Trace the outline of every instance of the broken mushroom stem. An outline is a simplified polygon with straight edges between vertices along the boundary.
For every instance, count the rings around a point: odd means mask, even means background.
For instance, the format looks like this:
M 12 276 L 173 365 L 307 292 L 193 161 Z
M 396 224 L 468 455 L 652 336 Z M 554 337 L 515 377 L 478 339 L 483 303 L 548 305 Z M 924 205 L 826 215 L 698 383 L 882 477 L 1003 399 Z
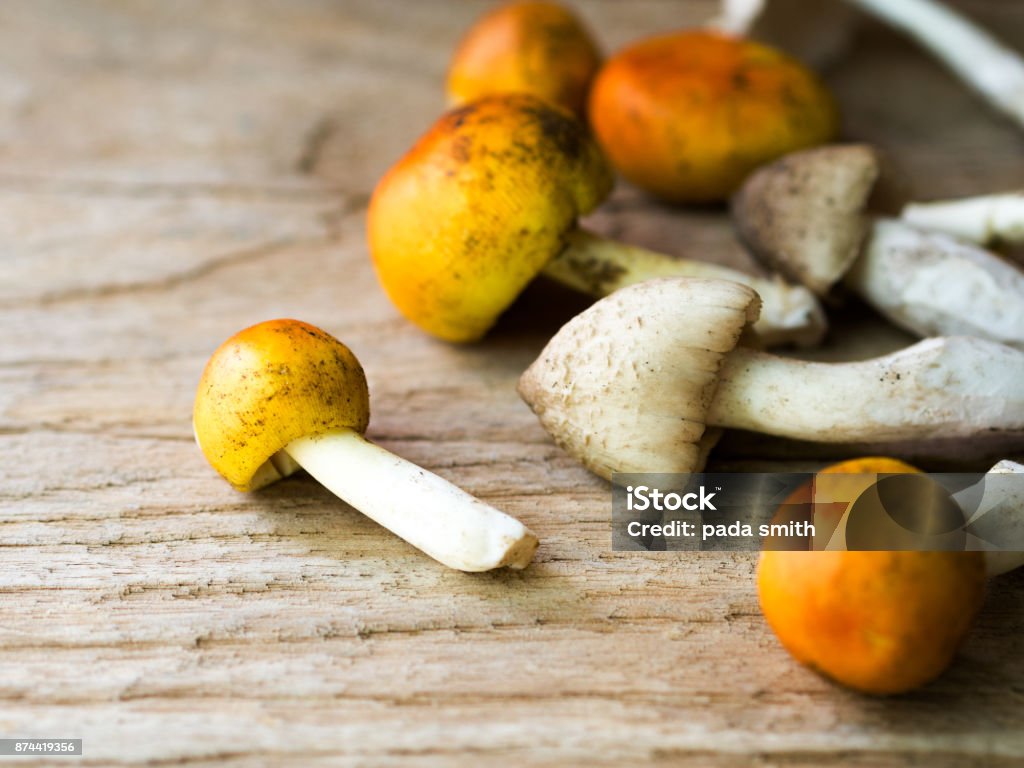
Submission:
M 870 360 L 846 363 L 818 363 L 785 358 L 738 346 L 748 326 L 757 317 L 758 297 L 749 287 L 718 280 L 675 278 L 649 281 L 617 291 L 574 318 L 558 332 L 520 379 L 519 392 L 558 443 L 596 473 L 610 480 L 615 473 L 700 471 L 716 428 L 736 428 L 795 439 L 834 444 L 867 443 L 891 448 L 941 446 L 958 439 L 966 446 L 987 447 L 992 443 L 1024 445 L 1024 352 L 991 341 L 966 337 L 932 338 L 895 353 Z
M 901 211 L 901 218 L 913 225 L 924 229 L 942 232 L 981 245 L 1003 242 L 1016 244 L 1024 243 L 1024 192 L 1016 191 L 936 201 L 910 203 Z
M 365 515 L 438 561 L 452 568 L 465 571 L 482 571 L 503 567 L 521 569 L 529 563 L 537 546 L 537 539 L 519 521 L 479 500 L 440 477 L 370 442 L 353 430 L 341 430 L 294 440 L 284 448 L 285 453 L 329 490 Z
M 670 277 L 689 277 L 728 280 L 753 288 L 762 299 L 762 314 L 753 326 L 759 340 L 765 346 L 792 344 L 804 347 L 818 345 L 826 331 L 827 323 L 821 307 L 813 293 L 803 286 L 791 285 L 779 278 L 763 278 L 713 263 L 671 257 L 664 254 L 610 240 L 582 229 L 576 229 L 566 234 L 566 248 L 545 265 L 542 274 L 573 289 L 600 299 L 624 287 L 652 279 Z
M 221 345 L 208 362 L 198 388 L 193 417 L 196 440 L 211 465 L 237 489 L 250 492 L 303 468 L 343 500 L 444 565 L 463 571 L 483 571 L 501 567 L 523 568 L 531 561 L 539 540 L 519 521 L 469 495 L 447 481 L 371 443 L 362 436 L 369 419 L 368 389 L 361 365 L 346 346 L 322 330 L 296 320 L 274 320 L 243 330 Z

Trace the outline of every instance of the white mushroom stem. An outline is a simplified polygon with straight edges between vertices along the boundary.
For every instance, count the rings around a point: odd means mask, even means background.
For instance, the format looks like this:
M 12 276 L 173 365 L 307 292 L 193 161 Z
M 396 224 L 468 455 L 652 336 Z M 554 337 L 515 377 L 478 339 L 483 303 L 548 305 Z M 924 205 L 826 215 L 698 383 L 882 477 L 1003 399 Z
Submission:
M 763 278 L 712 263 L 670 257 L 664 254 L 610 240 L 583 230 L 575 230 L 567 236 L 567 244 L 563 251 L 546 265 L 543 274 L 573 289 L 600 298 L 626 286 L 657 278 L 672 277 L 691 277 L 727 280 L 753 288 L 761 296 L 762 308 L 760 319 L 752 326 L 763 344 L 770 346 L 793 344 L 800 346 L 814 346 L 820 342 L 827 328 L 824 312 L 814 294 L 807 287 L 788 284 L 778 277 Z
M 879 219 L 874 224 L 861 254 L 843 281 L 866 301 L 895 323 L 921 336 L 950 335 L 972 335 L 1024 348 L 1024 272 L 995 254 L 942 233 L 924 231 L 899 220 Z
M 926 48 L 997 109 L 1024 126 L 1024 62 L 1019 55 L 956 11 L 933 0 L 817 0 L 721 0 L 721 15 L 712 24 L 732 34 L 749 35 L 781 47 L 817 66 L 829 64 L 845 46 L 850 28 L 849 9 L 858 8 L 911 36 Z
M 715 396 L 707 416 L 708 425 L 742 429 L 803 440 L 831 443 L 927 441 L 935 439 L 966 438 L 1004 433 L 1024 433 L 1024 353 L 991 341 L 962 337 L 928 339 L 893 354 L 866 361 L 847 363 L 821 363 L 793 360 L 739 347 L 725 358 Z
M 998 41 L 988 33 L 948 7 L 933 0 L 847 0 L 873 15 L 900 29 L 918 41 L 993 105 L 1024 126 L 1024 62 L 1018 54 Z
M 901 217 L 908 222 L 923 229 L 944 232 L 962 239 L 983 245 L 995 242 L 1024 243 L 1024 192 L 1008 192 L 1003 193 L 921 203 L 911 203 L 902 210 Z
M 518 520 L 482 502 L 443 479 L 371 443 L 353 430 L 341 430 L 293 441 L 284 449 L 288 455 L 328 489 L 370 518 L 445 565 L 458 570 L 475 572 L 504 567 L 520 569 L 529 564 L 538 545 L 538 538 Z
M 1024 465 L 1012 461 L 1004 460 L 993 466 L 982 481 L 982 495 L 980 499 L 975 498 L 978 489 L 971 487 L 953 495 L 962 505 L 970 501 L 977 511 L 965 524 L 968 531 L 975 530 L 979 534 L 984 534 L 982 540 L 990 543 L 996 548 L 985 550 L 986 568 L 989 576 L 1000 575 L 1024 565 Z
M 845 3 L 837 0 L 720 0 L 720 14 L 710 22 L 712 27 L 729 34 L 754 38 L 783 49 L 814 68 L 824 68 L 834 63 L 848 48 L 856 20 L 856 12 Z

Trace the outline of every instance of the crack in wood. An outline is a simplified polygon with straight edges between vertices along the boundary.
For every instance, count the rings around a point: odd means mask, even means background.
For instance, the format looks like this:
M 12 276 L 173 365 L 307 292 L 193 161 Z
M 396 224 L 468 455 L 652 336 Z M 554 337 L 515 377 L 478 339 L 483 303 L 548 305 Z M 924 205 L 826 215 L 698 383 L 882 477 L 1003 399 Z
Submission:
M 219 271 L 275 254 L 283 250 L 303 245 L 326 244 L 330 239 L 322 235 L 315 238 L 303 239 L 276 239 L 253 247 L 226 253 L 214 258 L 192 269 L 157 279 L 73 289 L 41 295 L 29 301 L 0 302 L 0 308 L 31 307 L 49 307 L 59 304 L 108 298 L 121 295 L 166 291 L 203 278 Z
M 315 120 L 305 136 L 300 152 L 295 164 L 295 171 L 302 175 L 313 175 L 316 169 L 325 148 L 337 131 L 338 127 L 336 120 L 330 116 L 322 116 Z

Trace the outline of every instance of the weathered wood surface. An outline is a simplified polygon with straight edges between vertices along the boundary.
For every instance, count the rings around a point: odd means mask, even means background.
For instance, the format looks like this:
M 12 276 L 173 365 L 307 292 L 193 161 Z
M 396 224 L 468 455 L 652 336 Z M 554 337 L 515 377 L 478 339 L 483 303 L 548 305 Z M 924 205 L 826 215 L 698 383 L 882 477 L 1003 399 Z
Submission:
M 584 304 L 552 288 L 532 288 L 485 344 L 460 349 L 426 339 L 399 319 L 376 287 L 364 247 L 363 213 L 374 180 L 439 111 L 445 56 L 486 2 L 156 2 L 6 0 L 0 11 L 0 736 L 84 737 L 87 765 L 584 764 L 801 765 L 1019 765 L 1024 756 L 1024 577 L 1013 575 L 994 582 L 986 610 L 958 662 L 940 681 L 911 697 L 873 701 L 839 690 L 791 661 L 769 633 L 757 609 L 752 555 L 642 556 L 609 552 L 609 490 L 557 450 L 513 392 L 515 379 L 557 326 Z M 301 477 L 251 496 L 238 495 L 213 475 L 191 440 L 190 403 L 203 361 L 222 339 L 250 323 L 276 316 L 299 316 L 341 336 L 364 361 L 373 394 L 372 438 L 524 519 L 544 539 L 535 564 L 523 574 L 464 575 L 440 568 Z M 857 52 L 828 76 L 845 106 L 847 133 L 889 148 L 914 194 L 935 196 L 1019 186 L 1024 170 L 1024 136 L 992 116 L 930 61 L 895 35 L 870 27 L 857 40 Z M 623 189 L 592 225 L 641 244 L 742 264 L 721 213 L 670 211 Z M 701 19 L 711 2 L 593 0 L 578 3 L 607 46 Z M 1024 8 L 1010 0 L 976 0 L 964 7 L 1024 49 Z M 847 330 L 841 355 L 901 342 L 898 333 L 859 344 Z

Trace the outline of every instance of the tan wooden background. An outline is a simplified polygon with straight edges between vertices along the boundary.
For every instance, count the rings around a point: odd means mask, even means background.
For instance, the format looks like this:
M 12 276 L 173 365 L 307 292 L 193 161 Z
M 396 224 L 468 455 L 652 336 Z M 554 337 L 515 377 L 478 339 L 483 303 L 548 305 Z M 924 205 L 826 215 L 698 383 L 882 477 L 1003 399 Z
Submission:
M 514 392 L 514 381 L 552 332 L 585 303 L 551 287 L 533 287 L 484 344 L 457 349 L 425 338 L 397 317 L 376 286 L 364 245 L 363 215 L 374 181 L 441 109 L 445 59 L 462 30 L 488 3 L 447 1 L 3 0 L 0 17 L 0 736 L 84 737 L 86 765 L 624 765 L 765 766 L 1020 765 L 1024 759 L 1024 576 L 995 581 L 985 613 L 955 666 L 940 681 L 909 697 L 872 701 L 837 688 L 791 662 L 767 629 L 757 609 L 753 555 L 650 556 L 610 552 L 610 490 L 558 451 Z M 300 477 L 249 497 L 235 493 L 214 475 L 191 440 L 190 403 L 203 362 L 219 342 L 248 323 L 296 315 L 345 339 L 365 364 L 373 398 L 372 438 L 522 518 L 544 539 L 535 564 L 525 572 L 469 575 L 446 571 Z M 857 36 L 855 52 L 828 76 L 844 107 L 847 136 L 875 141 L 890 151 L 906 191 L 929 197 L 1019 186 L 1024 175 L 1024 134 L 995 118 L 910 43 L 870 26 Z M 638 244 L 743 264 L 722 212 L 668 210 L 624 188 L 592 225 Z M 595 0 L 576 3 L 608 49 L 642 34 L 684 26 L 708 15 L 712 2 Z M 962 7 L 1024 49 L 1024 5 L 1010 0 L 973 0 Z M 828 354 L 851 356 L 904 341 L 879 325 L 846 322 Z M 716 466 L 751 466 L 736 440 Z

